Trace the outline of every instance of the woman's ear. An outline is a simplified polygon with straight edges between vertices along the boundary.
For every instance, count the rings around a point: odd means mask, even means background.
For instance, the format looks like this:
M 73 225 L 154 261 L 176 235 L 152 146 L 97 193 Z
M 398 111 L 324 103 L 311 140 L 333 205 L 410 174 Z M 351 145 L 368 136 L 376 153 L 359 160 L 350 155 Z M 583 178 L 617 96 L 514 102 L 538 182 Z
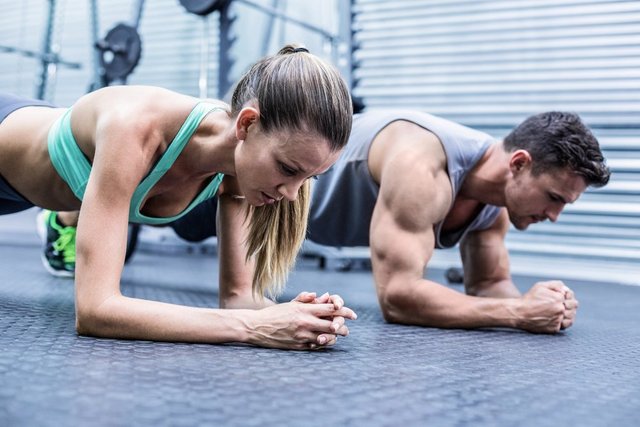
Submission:
M 245 140 L 249 132 L 249 128 L 256 123 L 258 123 L 260 116 L 258 109 L 254 107 L 244 107 L 239 113 L 236 119 L 236 138 L 239 140 Z

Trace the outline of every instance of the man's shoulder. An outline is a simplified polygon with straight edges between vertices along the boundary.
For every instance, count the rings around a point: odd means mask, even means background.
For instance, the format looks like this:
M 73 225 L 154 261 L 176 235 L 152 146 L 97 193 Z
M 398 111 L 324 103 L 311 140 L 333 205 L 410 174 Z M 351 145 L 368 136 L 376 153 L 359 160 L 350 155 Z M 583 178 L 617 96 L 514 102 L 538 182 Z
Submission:
M 437 185 L 442 185 L 450 190 L 450 184 L 447 174 L 447 155 L 438 137 L 433 133 L 412 123 L 406 122 L 399 122 L 391 125 L 389 132 L 390 143 L 382 161 L 382 167 L 383 175 L 380 183 L 381 187 L 387 184 L 395 184 L 399 182 L 403 185 L 418 189 L 426 187 L 428 182 L 432 189 L 434 184 L 438 190 Z
M 412 219 L 420 223 L 425 221 L 434 224 L 443 219 L 449 209 L 452 198 L 452 187 L 446 169 L 446 161 L 434 161 L 429 149 L 423 148 L 419 150 L 408 150 L 388 162 L 380 183 L 380 197 L 383 197 L 383 206 L 393 212 L 396 216 L 408 219 Z

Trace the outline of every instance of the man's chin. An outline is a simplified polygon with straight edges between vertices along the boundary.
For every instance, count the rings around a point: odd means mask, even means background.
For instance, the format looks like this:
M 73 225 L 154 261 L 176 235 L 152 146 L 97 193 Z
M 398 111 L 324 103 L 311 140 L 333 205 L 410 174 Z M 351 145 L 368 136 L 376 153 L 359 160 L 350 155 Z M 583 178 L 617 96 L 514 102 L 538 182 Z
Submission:
M 515 228 L 520 231 L 525 231 L 531 224 L 530 222 L 512 221 L 511 222 L 514 227 Z

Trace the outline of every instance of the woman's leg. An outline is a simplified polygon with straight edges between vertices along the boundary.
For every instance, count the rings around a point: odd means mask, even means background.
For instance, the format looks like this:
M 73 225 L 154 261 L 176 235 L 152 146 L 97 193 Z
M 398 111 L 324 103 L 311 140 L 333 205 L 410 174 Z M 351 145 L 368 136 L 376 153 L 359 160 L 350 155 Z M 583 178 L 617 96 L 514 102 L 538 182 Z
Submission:
M 53 275 L 57 277 L 74 277 L 75 273 L 75 267 L 76 253 L 75 249 L 76 229 L 79 211 L 63 212 L 56 212 L 44 210 L 38 215 L 37 222 L 38 232 L 43 241 L 43 251 L 41 255 L 41 259 L 46 270 Z

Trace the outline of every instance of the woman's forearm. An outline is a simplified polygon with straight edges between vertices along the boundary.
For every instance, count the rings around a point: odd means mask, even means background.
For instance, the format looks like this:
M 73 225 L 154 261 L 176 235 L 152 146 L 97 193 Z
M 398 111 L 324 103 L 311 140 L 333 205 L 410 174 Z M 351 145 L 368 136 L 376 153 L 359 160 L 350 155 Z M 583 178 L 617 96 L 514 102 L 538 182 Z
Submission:
M 77 305 L 77 329 L 79 334 L 111 338 L 181 342 L 220 343 L 241 342 L 265 347 L 302 350 L 313 349 L 322 346 L 335 344 L 337 335 L 348 336 L 348 328 L 339 321 L 329 319 L 356 319 L 355 313 L 347 307 L 336 308 L 335 303 L 322 303 L 312 304 L 296 301 L 276 305 L 258 310 L 231 310 L 188 307 L 115 295 L 105 300 L 95 308 Z
M 191 307 L 114 295 L 92 310 L 78 310 L 77 323 L 78 334 L 111 338 L 182 342 L 221 343 L 234 342 L 249 342 L 251 325 L 252 310 L 227 310 Z

